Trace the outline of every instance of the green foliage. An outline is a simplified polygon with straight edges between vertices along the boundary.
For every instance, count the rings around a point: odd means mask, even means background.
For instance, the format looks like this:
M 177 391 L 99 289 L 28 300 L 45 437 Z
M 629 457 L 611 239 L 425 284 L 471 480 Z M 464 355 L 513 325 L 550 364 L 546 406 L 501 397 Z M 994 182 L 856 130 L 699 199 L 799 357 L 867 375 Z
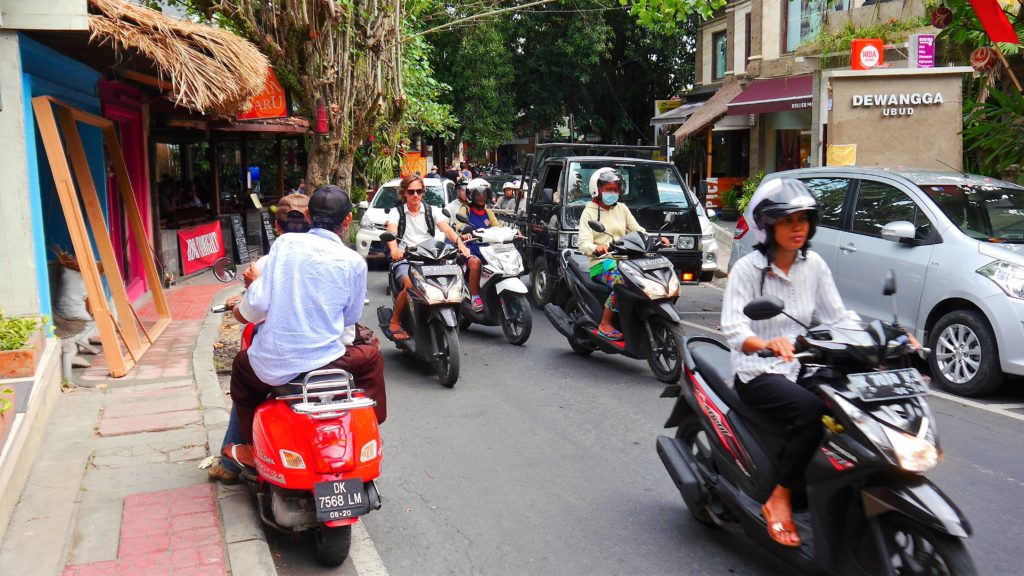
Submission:
M 8 317 L 0 310 L 0 351 L 16 350 L 24 348 L 35 331 L 46 324 L 49 320 L 43 316 Z
M 848 60 L 853 40 L 859 38 L 881 38 L 885 44 L 896 44 L 904 42 L 907 38 L 908 32 L 929 24 L 925 18 L 899 20 L 891 19 L 885 22 L 879 22 L 871 25 L 858 27 L 849 22 L 841 31 L 831 32 L 823 28 L 806 47 L 801 47 L 801 51 L 811 51 L 822 55 L 822 68 L 827 68 L 831 59 L 828 55 L 839 55 L 838 60 Z
M 955 50 L 959 47 L 961 51 L 960 56 L 965 62 L 970 51 L 976 48 L 992 44 L 988 37 L 969 0 L 945 0 L 941 3 L 953 12 L 953 23 L 939 33 L 938 39 Z M 1005 11 L 1007 17 L 1017 33 L 1018 38 L 1024 38 L 1024 14 Z M 1016 44 L 999 43 L 999 48 L 1008 58 L 1021 55 L 1024 45 Z
M 745 211 L 755 191 L 762 181 L 766 173 L 762 170 L 755 175 L 745 180 L 741 188 L 742 194 L 737 201 L 737 210 L 741 212 Z
M 723 209 L 734 209 L 739 210 L 738 205 L 739 195 L 737 187 L 733 187 L 720 193 L 719 198 Z
M 13 388 L 2 388 L 0 391 L 0 414 L 3 414 L 14 408 L 14 395 L 15 393 Z
M 985 103 L 969 106 L 965 115 L 963 134 L 967 151 L 978 153 L 975 159 L 981 172 L 993 175 L 1006 170 L 1011 165 L 1024 163 L 1024 96 L 1015 90 L 1011 89 L 1006 91 L 991 90 Z
M 664 33 L 671 33 L 680 23 L 690 20 L 692 16 L 698 16 L 703 19 L 710 19 L 716 10 L 725 6 L 727 0 L 619 0 L 620 5 L 630 7 L 630 12 L 642 26 Z

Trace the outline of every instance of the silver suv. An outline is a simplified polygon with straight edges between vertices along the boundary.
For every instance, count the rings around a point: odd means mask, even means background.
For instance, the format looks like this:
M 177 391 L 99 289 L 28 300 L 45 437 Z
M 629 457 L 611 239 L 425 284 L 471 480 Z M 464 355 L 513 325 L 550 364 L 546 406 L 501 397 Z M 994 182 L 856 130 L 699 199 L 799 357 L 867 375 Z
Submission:
M 1024 187 L 986 177 L 949 172 L 915 170 L 825 167 L 774 173 L 765 178 L 791 177 L 805 182 L 818 197 L 821 218 L 811 246 L 827 261 L 846 305 L 867 319 L 892 320 L 891 300 L 881 294 L 882 279 L 886 269 L 895 269 L 898 280 L 897 302 L 900 321 L 933 350 L 929 360 L 933 381 L 945 389 L 966 396 L 981 396 L 997 389 L 1007 374 L 1024 375 L 1024 247 Z M 729 267 L 752 250 L 755 239 L 743 217 L 736 228 Z

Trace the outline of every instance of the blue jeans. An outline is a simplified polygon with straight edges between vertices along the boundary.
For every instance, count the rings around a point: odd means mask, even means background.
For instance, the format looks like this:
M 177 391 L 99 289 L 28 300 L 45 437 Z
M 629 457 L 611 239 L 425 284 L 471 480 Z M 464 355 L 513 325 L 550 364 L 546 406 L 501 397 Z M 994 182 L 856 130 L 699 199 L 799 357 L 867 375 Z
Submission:
M 240 444 L 244 443 L 240 433 L 240 423 L 237 409 L 233 406 L 230 413 L 229 420 L 221 448 L 221 466 L 227 471 L 233 473 L 239 473 L 240 469 L 231 458 L 223 457 L 223 451 L 225 447 L 231 444 Z

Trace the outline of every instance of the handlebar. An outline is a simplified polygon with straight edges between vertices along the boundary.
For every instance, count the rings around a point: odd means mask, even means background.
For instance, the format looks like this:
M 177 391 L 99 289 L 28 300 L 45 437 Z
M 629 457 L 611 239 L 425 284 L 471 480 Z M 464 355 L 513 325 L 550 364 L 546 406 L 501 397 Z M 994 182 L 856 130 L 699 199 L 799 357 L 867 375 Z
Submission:
M 215 313 L 224 313 L 229 311 L 232 309 L 227 306 L 223 304 L 218 304 L 220 305 L 215 305 L 210 307 L 210 312 Z

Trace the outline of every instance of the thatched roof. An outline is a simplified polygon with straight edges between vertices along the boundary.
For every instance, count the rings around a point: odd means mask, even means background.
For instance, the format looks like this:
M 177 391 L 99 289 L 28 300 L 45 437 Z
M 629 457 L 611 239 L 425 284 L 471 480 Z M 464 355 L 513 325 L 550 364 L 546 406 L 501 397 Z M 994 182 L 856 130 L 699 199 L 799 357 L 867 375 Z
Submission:
M 161 80 L 169 81 L 172 87 L 171 95 L 176 104 L 207 114 L 232 116 L 244 110 L 247 99 L 262 91 L 269 64 L 267 58 L 252 44 L 228 31 L 187 21 L 170 18 L 156 11 L 120 0 L 89 0 L 90 43 L 100 45 L 108 44 L 119 54 L 125 52 L 141 55 L 150 62 Z

